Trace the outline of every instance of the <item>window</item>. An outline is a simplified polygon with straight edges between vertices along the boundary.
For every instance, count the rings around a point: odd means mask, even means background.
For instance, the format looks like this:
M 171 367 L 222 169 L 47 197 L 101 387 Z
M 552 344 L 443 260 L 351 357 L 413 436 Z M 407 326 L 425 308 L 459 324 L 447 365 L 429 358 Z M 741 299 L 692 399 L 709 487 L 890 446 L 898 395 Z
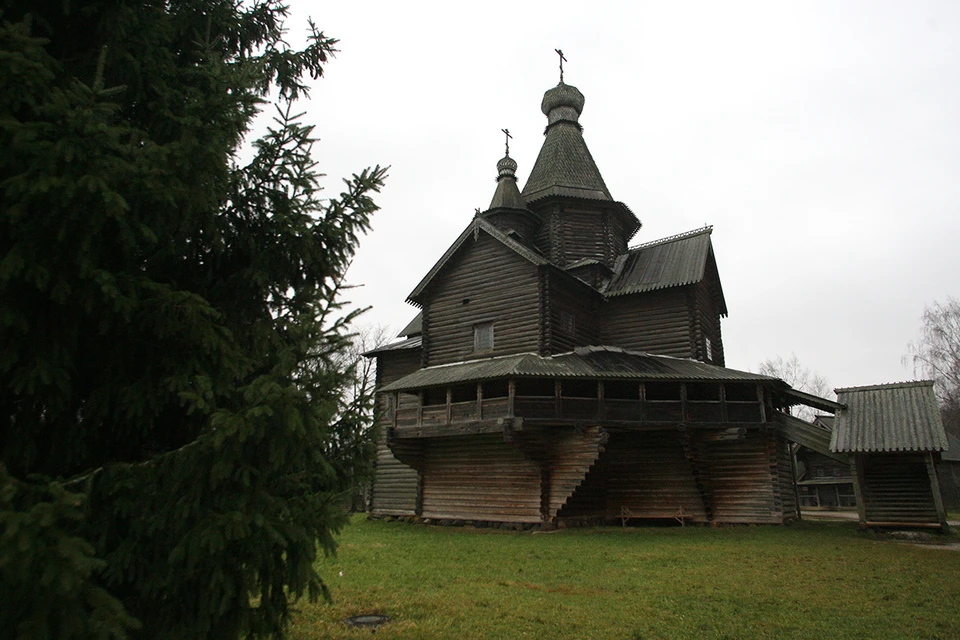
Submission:
M 705 337 L 705 349 L 706 357 L 707 361 L 713 361 L 712 349 L 712 345 L 711 341 L 709 337 Z
M 492 321 L 474 325 L 474 352 L 491 351 L 494 346 L 494 329 Z

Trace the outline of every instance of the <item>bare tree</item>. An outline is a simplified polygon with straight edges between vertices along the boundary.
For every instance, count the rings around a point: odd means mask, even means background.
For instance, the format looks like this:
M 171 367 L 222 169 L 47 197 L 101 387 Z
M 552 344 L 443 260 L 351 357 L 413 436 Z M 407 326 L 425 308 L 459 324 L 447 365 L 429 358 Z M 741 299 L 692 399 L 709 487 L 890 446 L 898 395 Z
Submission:
M 359 451 L 364 453 L 350 459 L 352 477 L 357 479 L 351 499 L 351 510 L 365 510 L 371 480 L 374 471 L 375 451 L 377 435 L 375 431 L 376 415 L 375 389 L 376 383 L 376 360 L 362 355 L 386 344 L 391 340 L 394 332 L 384 325 L 356 324 L 350 346 L 340 354 L 335 366 L 338 370 L 350 372 L 341 394 L 340 405 L 337 409 L 339 427 L 336 439 L 331 439 L 329 446 L 346 451 Z
M 759 373 L 779 378 L 791 385 L 794 389 L 824 398 L 833 399 L 835 395 L 828 381 L 825 377 L 801 364 L 795 353 L 791 353 L 790 357 L 785 360 L 782 356 L 772 359 L 767 359 L 759 364 Z M 817 414 L 815 409 L 803 405 L 799 405 L 793 409 L 795 416 L 807 421 L 812 421 Z
M 960 437 L 960 299 L 948 296 L 945 303 L 936 301 L 931 305 L 925 307 L 921 319 L 920 335 L 918 339 L 909 343 L 904 361 L 912 364 L 915 376 L 934 379 L 936 392 L 945 428 Z

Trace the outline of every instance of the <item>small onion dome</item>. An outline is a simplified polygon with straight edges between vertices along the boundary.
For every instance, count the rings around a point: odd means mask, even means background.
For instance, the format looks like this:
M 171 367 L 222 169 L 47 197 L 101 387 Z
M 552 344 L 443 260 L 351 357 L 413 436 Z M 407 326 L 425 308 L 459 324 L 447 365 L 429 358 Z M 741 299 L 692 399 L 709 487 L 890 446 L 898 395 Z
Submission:
M 541 110 L 548 118 L 548 126 L 560 121 L 569 121 L 578 124 L 578 118 L 582 111 L 585 101 L 583 94 L 575 87 L 562 82 L 545 93 L 541 105 Z
M 518 166 L 515 160 L 514 161 L 508 154 L 497 163 L 498 174 L 497 181 L 499 181 L 505 177 L 509 177 L 516 178 L 516 170 Z

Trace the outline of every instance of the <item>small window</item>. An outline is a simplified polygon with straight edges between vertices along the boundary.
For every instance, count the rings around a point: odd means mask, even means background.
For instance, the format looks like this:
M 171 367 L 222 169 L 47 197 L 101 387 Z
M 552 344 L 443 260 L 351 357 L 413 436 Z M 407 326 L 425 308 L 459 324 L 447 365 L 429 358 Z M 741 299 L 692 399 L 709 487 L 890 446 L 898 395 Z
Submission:
M 492 322 L 487 322 L 474 325 L 474 352 L 491 351 L 494 346 L 494 328 Z
M 705 345 L 706 361 L 713 361 L 712 346 L 711 341 L 709 337 L 705 337 Z

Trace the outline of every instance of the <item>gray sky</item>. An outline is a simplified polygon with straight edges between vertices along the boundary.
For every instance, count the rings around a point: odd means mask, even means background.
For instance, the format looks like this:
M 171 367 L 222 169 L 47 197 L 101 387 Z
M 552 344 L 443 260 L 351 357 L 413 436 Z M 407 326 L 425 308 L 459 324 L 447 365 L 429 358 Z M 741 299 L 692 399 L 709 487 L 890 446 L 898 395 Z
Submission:
M 392 166 L 371 233 L 362 242 L 350 274 L 352 302 L 374 307 L 364 321 L 401 328 L 417 311 L 403 300 L 480 209 L 486 209 L 494 192 L 497 160 L 503 155 L 503 127 L 509 128 L 522 187 L 543 141 L 542 94 L 558 82 L 557 47 L 566 53 L 565 80 L 585 94 L 584 136 L 614 198 L 627 204 L 644 224 L 632 242 L 640 243 L 710 224 L 730 316 L 722 324 L 727 366 L 755 370 L 762 359 L 793 354 L 836 386 L 871 384 L 913 378 L 901 362 L 907 342 L 915 338 L 924 305 L 960 293 L 960 35 L 960 2 L 548 2 L 481 3 L 368 1 L 331 4 L 292 1 L 291 41 L 300 36 L 299 25 L 309 14 L 327 34 L 339 38 L 341 52 L 303 105 L 321 140 L 314 152 L 333 196 L 343 177 L 375 163 Z

